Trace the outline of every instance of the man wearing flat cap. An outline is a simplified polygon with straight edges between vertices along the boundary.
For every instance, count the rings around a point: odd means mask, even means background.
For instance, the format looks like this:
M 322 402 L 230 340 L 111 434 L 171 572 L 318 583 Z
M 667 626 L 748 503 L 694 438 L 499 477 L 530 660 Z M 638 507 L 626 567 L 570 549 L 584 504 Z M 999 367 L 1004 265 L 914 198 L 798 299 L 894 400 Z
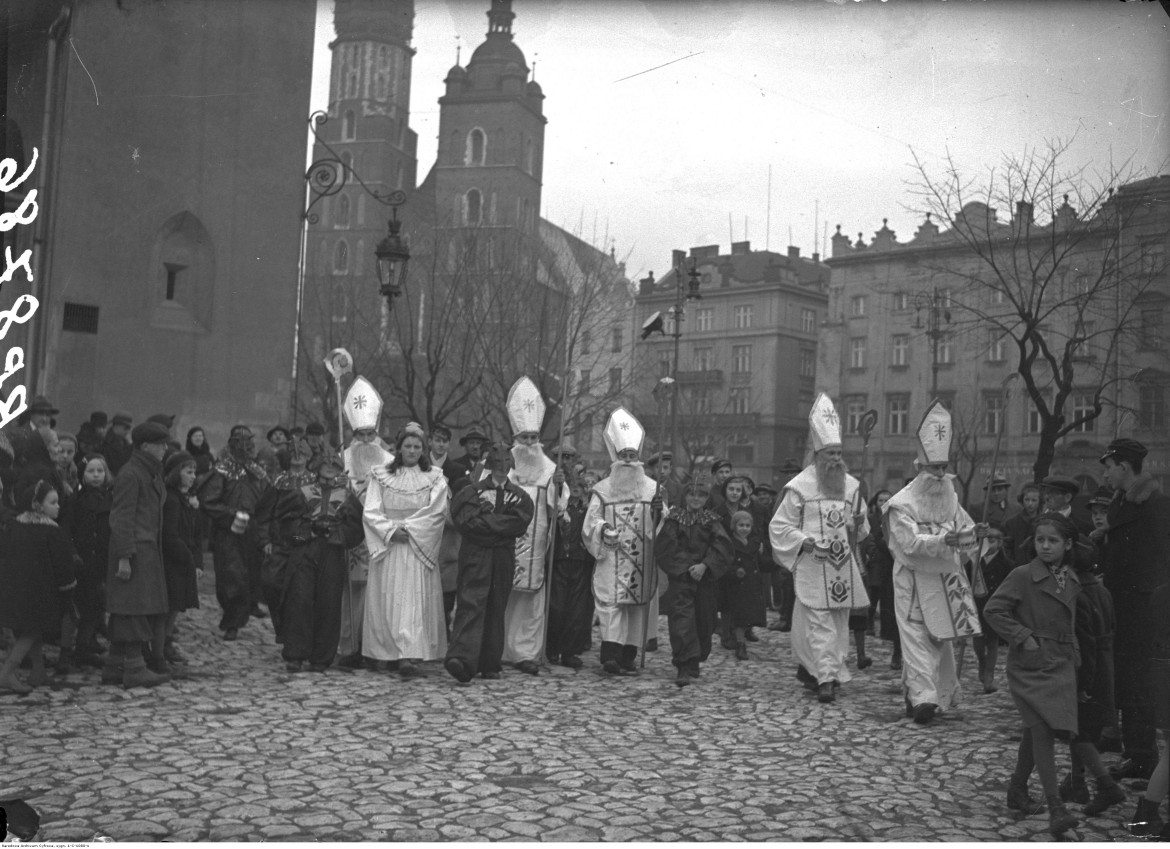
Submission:
M 132 417 L 126 413 L 116 413 L 113 418 L 101 446 L 100 451 L 105 458 L 112 475 L 116 475 L 131 455 L 132 449 L 128 439 L 132 423 Z
M 1079 482 L 1070 477 L 1058 475 L 1050 475 L 1041 482 L 1042 494 L 1045 505 L 1045 512 L 1057 512 L 1074 522 L 1079 534 L 1086 536 L 1092 532 L 1093 528 L 1090 516 L 1073 506 L 1073 499 L 1080 491 L 1081 487 Z
M 12 453 L 12 468 L 4 483 L 11 487 L 15 479 L 30 460 L 29 453 L 33 446 L 42 442 L 40 430 L 50 428 L 53 417 L 60 412 L 43 396 L 35 396 L 29 404 L 27 408 L 18 419 L 18 423 L 11 426 L 5 431 Z
M 210 518 L 212 529 L 212 547 L 217 599 L 223 612 L 219 626 L 224 632 L 224 640 L 237 640 L 239 629 L 246 624 L 250 616 L 260 612 L 256 607 L 261 598 L 261 548 L 255 516 L 260 499 L 270 484 L 268 475 L 257 462 L 253 431 L 244 424 L 231 428 L 226 454 L 213 466 L 210 474 L 200 487 L 198 494 L 202 510 Z
M 1121 716 L 1123 759 L 1113 772 L 1116 778 L 1148 778 L 1159 758 L 1155 735 L 1156 713 L 1151 663 L 1155 651 L 1159 624 L 1165 621 L 1168 611 L 1157 600 L 1156 591 L 1161 591 L 1164 599 L 1166 585 L 1170 583 L 1170 499 L 1151 475 L 1142 470 L 1147 448 L 1133 439 L 1124 438 L 1112 441 L 1102 459 L 1105 480 L 1115 491 L 1107 513 L 1107 530 L 1097 536 L 1107 568 L 1103 582 L 1113 596 L 1116 618 L 1114 645 L 1116 697 Z
M 1011 485 L 1006 478 L 996 476 L 990 481 L 984 484 L 984 492 L 990 491 L 990 497 L 987 504 L 986 516 L 980 515 L 980 520 L 991 527 L 1002 531 L 1008 518 L 1009 509 L 1007 500 Z
M 467 477 L 471 483 L 477 483 L 485 478 L 484 450 L 488 442 L 486 435 L 479 430 L 473 427 L 459 439 L 459 444 L 466 451 L 462 456 L 452 461 L 452 467 L 456 470 L 452 475 L 452 481 L 462 477 Z

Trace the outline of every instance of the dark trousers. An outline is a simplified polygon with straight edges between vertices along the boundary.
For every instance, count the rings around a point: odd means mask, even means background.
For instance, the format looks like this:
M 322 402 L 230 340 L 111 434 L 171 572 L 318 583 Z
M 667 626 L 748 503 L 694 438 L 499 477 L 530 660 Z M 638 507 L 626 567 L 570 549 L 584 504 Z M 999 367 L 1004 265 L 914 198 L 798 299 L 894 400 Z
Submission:
M 491 549 L 491 557 L 478 557 L 460 562 L 455 617 L 452 626 L 447 658 L 458 658 L 472 674 L 501 671 L 505 634 L 505 615 L 507 600 L 511 590 L 515 569 L 513 548 Z
M 105 610 L 105 585 L 102 579 L 82 568 L 77 575 L 77 586 L 74 599 L 78 610 L 79 618 L 76 641 L 76 650 L 82 654 L 89 654 L 90 646 L 102 622 Z
M 599 654 L 600 661 L 603 665 L 608 661 L 617 661 L 622 668 L 633 669 L 637 658 L 638 646 L 634 645 L 624 645 L 616 642 L 602 641 Z
M 670 575 L 666 603 L 673 665 L 680 668 L 706 660 L 710 653 L 717 608 L 716 582 L 712 579 L 697 582 L 688 574 L 678 577 Z
M 554 662 L 558 657 L 579 655 L 589 650 L 595 604 L 592 592 L 593 562 L 582 560 L 561 560 L 554 563 L 550 580 L 550 592 L 546 634 L 546 654 Z
M 240 535 L 216 526 L 213 539 L 213 559 L 216 582 L 216 597 L 223 613 L 219 625 L 220 630 L 237 629 L 247 624 L 254 601 L 259 599 L 253 597 L 253 572 L 258 583 L 261 559 L 258 549 L 254 545 L 250 534 Z
M 1156 744 L 1155 715 L 1153 696 L 1151 691 L 1150 662 L 1148 656 L 1114 651 L 1116 700 L 1120 715 L 1124 758 L 1130 758 L 1153 767 L 1158 762 L 1158 749 Z
M 326 666 L 332 663 L 340 637 L 342 597 L 348 577 L 344 548 L 318 540 L 290 553 L 288 582 L 280 607 L 280 625 L 283 642 L 282 657 L 287 661 L 308 661 L 312 664 Z
M 894 587 L 892 576 L 888 576 L 882 584 L 878 595 L 880 612 L 880 637 L 893 643 L 893 655 L 901 655 L 901 639 L 895 614 Z
M 779 567 L 770 575 L 774 605 L 778 611 L 782 620 L 791 623 L 795 599 L 794 587 L 792 573 L 783 567 Z

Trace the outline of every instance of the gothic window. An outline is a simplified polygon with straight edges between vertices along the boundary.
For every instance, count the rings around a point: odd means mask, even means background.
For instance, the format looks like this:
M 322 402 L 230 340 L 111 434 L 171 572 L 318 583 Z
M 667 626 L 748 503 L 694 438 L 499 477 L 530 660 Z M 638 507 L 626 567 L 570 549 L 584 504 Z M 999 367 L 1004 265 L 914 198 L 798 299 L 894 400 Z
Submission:
M 342 141 L 353 141 L 356 137 L 356 117 L 353 110 L 347 110 L 344 114 L 343 118 L 342 133 Z
M 337 242 L 334 250 L 333 259 L 333 272 L 336 274 L 343 274 L 347 272 L 349 267 L 348 244 L 343 238 Z
M 341 195 L 338 200 L 337 204 L 335 220 L 335 226 L 339 228 L 348 228 L 350 225 L 350 213 L 351 205 L 349 197 L 345 195 Z
M 360 73 L 360 44 L 350 44 L 343 47 L 342 58 L 341 90 L 340 94 L 342 98 L 350 99 L 358 97 Z
M 465 164 L 469 166 L 481 166 L 485 164 L 486 158 L 486 137 L 482 129 L 475 128 L 468 133 L 465 155 Z
M 376 100 L 384 101 L 390 99 L 393 70 L 392 64 L 391 49 L 388 45 L 378 45 L 377 50 L 373 75 L 374 90 L 373 95 Z
M 464 223 L 467 225 L 477 225 L 481 223 L 482 219 L 482 195 L 478 189 L 471 189 L 465 194 L 464 215 Z
M 344 167 L 344 173 L 342 176 L 343 181 L 348 181 L 352 174 L 353 170 L 353 154 L 347 151 L 342 153 L 340 157 Z
M 210 325 L 212 313 L 211 304 L 214 287 L 215 261 L 211 238 L 197 217 L 189 212 L 182 212 L 170 218 L 160 229 L 156 238 L 154 253 L 154 278 L 150 283 L 156 309 L 151 321 L 154 326 L 191 330 L 194 325 L 206 328 Z
M 331 320 L 335 323 L 345 323 L 348 319 L 348 294 L 345 285 L 340 282 L 333 284 L 332 291 Z

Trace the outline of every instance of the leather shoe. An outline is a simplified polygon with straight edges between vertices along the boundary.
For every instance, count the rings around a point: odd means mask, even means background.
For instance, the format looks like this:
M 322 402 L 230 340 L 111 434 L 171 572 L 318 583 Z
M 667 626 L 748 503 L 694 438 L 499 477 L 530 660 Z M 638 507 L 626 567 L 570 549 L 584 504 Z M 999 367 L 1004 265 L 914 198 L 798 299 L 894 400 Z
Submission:
M 561 665 L 574 669 L 579 669 L 584 665 L 582 659 L 576 655 L 563 655 L 561 658 Z
M 921 725 L 925 725 L 929 723 L 934 719 L 937 709 L 937 705 L 930 703 L 924 703 L 913 707 L 913 718 L 914 722 Z
M 446 660 L 444 666 L 447 672 L 452 675 L 455 679 L 461 683 L 467 683 L 471 681 L 472 676 L 470 671 L 460 659 L 455 657 L 451 657 Z
M 829 703 L 834 702 L 836 698 L 834 688 L 831 682 L 827 682 L 819 685 L 817 693 L 817 700 L 821 703 Z
M 691 685 L 693 681 L 688 669 L 684 667 L 679 667 L 675 683 L 680 688 Z
M 417 676 L 421 674 L 421 670 L 409 659 L 400 659 L 398 667 L 398 672 L 401 678 L 408 678 Z
M 644 649 L 647 652 L 654 652 L 658 651 L 659 647 L 658 640 L 655 638 L 650 638 L 646 643 Z
M 497 680 L 501 678 L 501 671 L 491 671 L 489 672 L 484 672 L 480 673 L 481 677 L 486 680 Z
M 621 666 L 616 660 L 608 660 L 602 663 L 602 667 L 605 672 L 612 675 L 617 675 L 621 673 Z
M 857 667 L 860 671 L 866 669 L 872 665 L 873 663 L 872 659 L 868 657 L 862 657 L 857 660 Z
M 225 631 L 223 639 L 226 641 L 236 641 L 238 638 L 238 629 L 234 628 L 230 628 Z
M 1154 767 L 1148 763 L 1131 758 L 1126 758 L 1109 770 L 1111 776 L 1114 780 L 1133 779 L 1149 779 Z
M 526 660 L 516 663 L 516 669 L 522 673 L 535 676 L 539 674 L 539 668 L 537 664 L 530 660 Z

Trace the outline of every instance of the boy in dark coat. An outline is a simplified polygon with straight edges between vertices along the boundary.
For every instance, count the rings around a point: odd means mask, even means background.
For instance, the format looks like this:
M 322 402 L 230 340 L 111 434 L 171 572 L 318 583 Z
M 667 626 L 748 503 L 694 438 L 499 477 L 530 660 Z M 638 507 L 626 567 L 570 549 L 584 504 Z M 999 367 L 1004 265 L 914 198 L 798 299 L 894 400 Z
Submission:
M 594 605 L 592 586 L 594 560 L 582 541 L 582 527 L 588 507 L 582 485 L 579 481 L 571 486 L 571 495 L 565 513 L 557 519 L 555 528 L 554 561 L 551 575 L 549 605 L 546 634 L 546 652 L 550 661 L 575 669 L 583 665 L 580 655 L 589 649 Z

